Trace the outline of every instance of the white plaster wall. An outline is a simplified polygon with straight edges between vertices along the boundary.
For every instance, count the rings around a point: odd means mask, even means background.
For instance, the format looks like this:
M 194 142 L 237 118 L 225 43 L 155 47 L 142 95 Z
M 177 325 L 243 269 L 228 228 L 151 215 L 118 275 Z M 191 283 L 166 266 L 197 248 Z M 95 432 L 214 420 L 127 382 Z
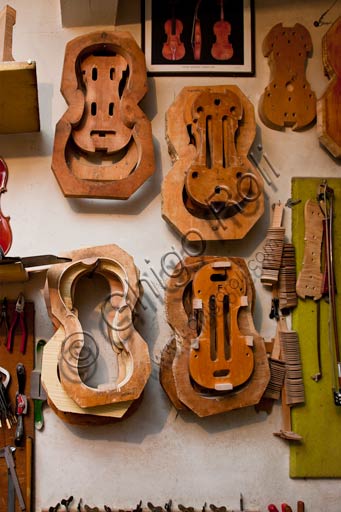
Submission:
M 2 198 L 2 211 L 10 215 L 14 238 L 11 254 L 21 256 L 51 252 L 58 253 L 79 247 L 116 243 L 133 255 L 143 277 L 150 279 L 160 294 L 156 298 L 147 287 L 144 313 L 139 328 L 149 342 L 154 366 L 142 404 L 133 416 L 117 425 L 94 428 L 79 428 L 66 425 L 49 410 L 45 410 L 45 431 L 36 433 L 36 510 L 53 505 L 72 494 L 91 505 L 133 507 L 140 499 L 162 505 L 170 498 L 176 503 L 201 507 L 204 502 L 238 508 L 240 491 L 244 494 L 246 507 L 265 510 L 268 503 L 285 501 L 294 506 L 299 498 L 305 500 L 307 512 L 323 511 L 340 512 L 340 482 L 331 480 L 290 480 L 289 475 L 289 450 L 286 443 L 271 435 L 281 427 L 280 408 L 276 406 L 270 417 L 251 408 L 200 420 L 190 413 L 177 414 L 159 385 L 158 378 L 160 351 L 169 338 L 170 332 L 165 320 L 162 288 L 153 275 L 152 269 L 159 274 L 161 256 L 174 247 L 181 251 L 180 239 L 162 220 L 160 212 L 160 189 L 162 178 L 171 167 L 164 136 L 164 113 L 183 86 L 229 83 L 238 85 L 257 108 L 260 96 L 269 79 L 268 65 L 261 52 L 261 43 L 268 30 L 278 21 L 290 27 L 299 21 L 308 28 L 313 38 L 314 52 L 308 64 L 307 77 L 319 98 L 327 84 L 321 62 L 321 38 L 328 27 L 313 28 L 313 23 L 330 5 L 330 0 L 256 0 L 256 76 L 251 78 L 163 77 L 149 79 L 149 93 L 143 104 L 152 121 L 157 166 L 155 175 L 127 202 L 66 199 L 62 194 L 50 168 L 55 125 L 67 107 L 59 91 L 66 41 L 99 27 L 62 28 L 59 0 L 12 0 L 11 5 L 18 11 L 12 52 L 17 61 L 31 59 L 37 61 L 41 130 L 40 134 L 0 135 L 0 152 L 7 161 L 10 173 L 7 193 Z M 241 256 L 249 260 L 260 250 L 270 220 L 269 205 L 278 200 L 285 202 L 290 196 L 291 176 L 339 176 L 340 167 L 318 144 L 315 126 L 301 133 L 273 131 L 262 124 L 256 114 L 264 148 L 281 175 L 272 186 L 265 185 L 267 213 L 243 242 L 208 244 L 207 253 Z M 22 288 L 36 304 L 36 336 L 49 338 L 53 332 L 40 291 L 43 284 L 43 274 L 23 286 L 1 287 L 1 292 L 14 299 Z M 119 29 L 128 29 L 140 42 L 139 1 L 120 1 L 117 20 Z M 267 339 L 274 334 L 275 326 L 268 318 L 270 298 L 255 276 L 257 295 L 256 326 Z M 326 19 L 334 19 L 341 9 L 339 4 Z M 285 223 L 290 229 L 290 211 L 286 209 Z M 8 1 L 0 0 L 1 9 Z

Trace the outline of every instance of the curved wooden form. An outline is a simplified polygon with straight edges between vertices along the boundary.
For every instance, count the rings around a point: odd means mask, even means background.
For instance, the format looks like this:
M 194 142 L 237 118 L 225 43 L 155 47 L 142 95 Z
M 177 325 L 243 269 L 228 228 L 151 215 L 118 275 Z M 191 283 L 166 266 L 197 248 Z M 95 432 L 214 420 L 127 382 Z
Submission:
M 190 240 L 197 239 L 197 232 L 203 240 L 219 240 L 240 239 L 244 237 L 262 215 L 264 210 L 263 183 L 260 175 L 247 158 L 248 153 L 256 132 L 256 127 L 253 106 L 237 86 L 195 87 L 185 87 L 168 110 L 166 116 L 166 136 L 173 167 L 164 180 L 162 190 L 162 215 L 181 235 L 185 235 Z
M 207 256 L 203 257 L 188 258 L 174 269 L 174 277 L 169 279 L 166 295 L 166 309 L 167 319 L 174 333 L 173 337 L 163 350 L 161 361 L 160 376 L 161 385 L 177 409 L 189 409 L 201 417 L 229 411 L 238 408 L 254 405 L 259 402 L 269 382 L 270 372 L 264 342 L 254 327 L 252 316 L 254 301 L 254 287 L 245 262 L 242 258 L 232 258 Z M 211 281 L 223 284 L 216 296 L 224 301 L 223 295 L 229 294 L 231 305 L 236 300 L 234 308 L 238 308 L 238 296 L 245 291 L 243 303 L 238 312 L 238 329 L 233 329 L 234 333 L 231 337 L 231 349 L 235 341 L 246 349 L 246 353 L 253 353 L 249 357 L 253 364 L 245 363 L 244 353 L 239 357 L 231 350 L 228 359 L 225 353 L 214 359 L 211 354 L 206 354 L 206 361 L 217 373 L 215 379 L 205 379 L 205 387 L 198 383 L 197 373 L 193 366 L 193 361 L 205 342 L 198 332 L 198 323 L 205 333 L 205 322 L 198 313 L 202 304 L 196 299 L 204 279 L 209 288 L 210 276 L 225 273 L 232 272 L 226 281 Z M 224 377 L 232 377 L 238 374 L 238 365 L 244 381 L 241 385 L 238 375 L 236 387 Z M 223 316 L 217 324 L 217 330 L 222 328 L 226 324 Z M 236 369 L 232 370 L 231 363 L 235 357 Z M 224 367 L 231 371 L 228 375 L 224 376 Z M 229 317 L 234 322 L 236 310 Z M 218 369 L 214 366 L 217 361 L 220 365 Z M 236 333 L 237 338 L 232 339 Z
M 319 140 L 330 152 L 336 158 L 341 158 L 341 116 L 340 112 L 341 96 L 341 66 L 340 62 L 341 48 L 341 17 L 339 17 L 327 31 L 322 40 L 322 56 L 325 73 L 328 77 L 330 82 L 325 92 L 317 102 L 317 129 Z
M 42 380 L 50 399 L 58 409 L 65 396 L 74 403 L 73 408 L 66 402 L 61 410 L 65 412 L 78 412 L 79 407 L 85 409 L 103 407 L 106 414 L 108 410 L 115 416 L 120 409 L 127 410 L 131 403 L 140 397 L 150 373 L 150 362 L 147 344 L 135 330 L 132 321 L 132 313 L 139 296 L 138 272 L 131 257 L 116 245 L 109 245 L 100 247 L 78 250 L 66 255 L 73 260 L 71 263 L 56 265 L 48 271 L 47 279 L 49 295 L 48 300 L 50 315 L 58 331 L 44 349 Z M 82 327 L 74 300 L 77 284 L 81 279 L 95 274 L 103 277 L 109 285 L 109 295 L 103 298 L 100 321 L 102 330 L 105 334 L 105 347 L 101 347 L 96 339 Z M 106 360 L 108 365 L 115 362 L 117 366 L 117 372 L 109 373 L 109 381 L 94 387 L 86 384 L 87 374 L 95 370 L 98 355 L 101 350 L 105 351 Z M 115 407 L 109 408 L 114 403 Z
M 304 26 L 298 23 L 293 27 L 283 27 L 282 23 L 279 23 L 272 28 L 263 41 L 263 55 L 268 58 L 270 70 L 270 82 L 260 99 L 259 106 L 259 113 L 264 124 L 275 129 L 281 129 L 287 126 L 291 126 L 293 130 L 303 129 L 313 122 L 316 116 L 316 97 L 305 77 L 305 71 L 307 59 L 312 50 L 312 42 L 310 34 Z
M 138 105 L 147 92 L 146 68 L 144 55 L 129 32 L 106 32 L 102 31 L 80 36 L 70 41 L 66 46 L 61 91 L 68 105 L 68 109 L 57 124 L 56 129 L 52 162 L 52 169 L 65 196 L 70 197 L 87 197 L 121 199 L 127 199 L 154 173 L 154 155 L 150 122 Z

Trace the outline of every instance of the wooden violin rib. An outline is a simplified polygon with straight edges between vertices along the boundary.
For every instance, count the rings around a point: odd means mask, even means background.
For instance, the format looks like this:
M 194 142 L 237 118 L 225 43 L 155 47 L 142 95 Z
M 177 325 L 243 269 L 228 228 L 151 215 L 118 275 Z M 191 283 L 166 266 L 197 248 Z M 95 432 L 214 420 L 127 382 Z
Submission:
M 84 409 L 83 414 L 89 414 L 89 410 L 93 410 L 94 414 L 114 416 L 125 413 L 131 404 L 140 397 L 150 373 L 150 362 L 147 344 L 136 331 L 132 322 L 132 314 L 139 295 L 138 273 L 131 257 L 117 246 L 111 245 L 95 248 L 83 249 L 67 254 L 73 262 L 57 265 L 49 269 L 47 278 L 49 296 L 48 301 L 49 313 L 58 331 L 46 346 L 44 353 L 45 370 L 43 382 L 50 399 L 59 411 L 79 413 L 79 408 Z M 84 280 L 95 277 L 101 278 L 107 287 L 108 293 L 102 297 L 100 305 L 95 304 L 93 312 L 91 308 L 86 316 L 93 315 L 103 336 L 96 335 L 83 327 L 76 300 L 78 288 Z M 107 377 L 105 381 L 94 381 L 100 358 L 105 360 Z M 48 372 L 53 373 L 51 379 Z
M 170 278 L 166 293 L 166 309 L 167 319 L 174 333 L 172 339 L 164 348 L 161 359 L 160 378 L 161 385 L 177 409 L 189 409 L 199 416 L 207 416 L 258 403 L 262 396 L 269 381 L 270 373 L 264 342 L 254 327 L 252 316 L 254 301 L 254 287 L 245 262 L 240 258 L 233 258 L 207 256 L 199 258 L 188 258 L 174 270 L 174 277 Z M 185 267 L 184 275 L 179 271 Z
M 260 175 L 247 158 L 249 150 L 255 136 L 256 127 L 253 106 L 237 86 L 230 86 L 198 87 L 185 87 L 168 110 L 166 116 L 166 136 L 173 167 L 164 180 L 162 191 L 162 215 L 177 231 L 191 240 L 197 239 L 195 233 L 199 232 L 203 240 L 226 240 L 243 238 L 262 215 L 264 210 L 263 183 Z
M 341 158 L 341 118 L 340 114 L 341 94 L 341 73 L 340 64 L 341 42 L 341 17 L 339 17 L 332 25 L 323 37 L 322 42 L 322 56 L 325 73 L 330 80 L 328 87 L 322 96 L 317 102 L 317 129 L 319 140 L 329 151 L 335 158 Z
M 270 82 L 260 99 L 259 106 L 259 111 L 262 121 L 271 128 L 281 129 L 288 125 L 294 130 L 303 129 L 313 122 L 316 116 L 316 97 L 307 80 L 305 74 L 306 61 L 312 50 L 312 44 L 311 37 L 308 31 L 303 25 L 296 23 L 294 27 L 283 27 L 282 23 L 279 23 L 272 28 L 263 41 L 263 55 L 268 58 L 270 70 Z
M 52 163 L 52 169 L 65 196 L 122 199 L 127 199 L 154 173 L 154 155 L 150 122 L 139 105 L 147 90 L 146 68 L 144 55 L 129 32 L 105 32 L 101 31 L 77 37 L 66 45 L 61 91 L 68 104 L 68 109 L 57 124 L 55 135 Z

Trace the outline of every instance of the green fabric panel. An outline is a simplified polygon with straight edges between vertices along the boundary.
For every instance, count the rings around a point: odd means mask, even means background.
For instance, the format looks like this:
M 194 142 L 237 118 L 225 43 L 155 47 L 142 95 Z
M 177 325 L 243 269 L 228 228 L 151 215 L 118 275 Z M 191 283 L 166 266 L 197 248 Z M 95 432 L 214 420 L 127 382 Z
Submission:
M 317 372 L 316 327 L 316 303 L 310 298 L 303 300 L 299 299 L 298 306 L 293 314 L 293 328 L 298 332 L 301 352 L 306 399 L 305 405 L 292 408 L 292 429 L 304 437 L 302 444 L 290 444 L 290 477 L 341 477 L 341 407 L 335 406 L 332 390 L 334 380 L 331 362 L 328 333 L 329 308 L 325 300 L 321 300 L 321 350 L 323 378 L 317 383 L 310 378 Z M 292 239 L 296 249 L 297 275 L 301 269 L 304 251 L 304 205 L 307 200 L 316 198 L 319 185 L 326 178 L 292 178 L 292 199 L 301 199 L 301 203 L 292 208 Z M 341 179 L 327 178 L 328 185 L 334 189 L 335 196 L 334 207 L 334 261 L 336 280 L 336 287 L 339 291 L 337 298 L 338 324 L 341 332 Z

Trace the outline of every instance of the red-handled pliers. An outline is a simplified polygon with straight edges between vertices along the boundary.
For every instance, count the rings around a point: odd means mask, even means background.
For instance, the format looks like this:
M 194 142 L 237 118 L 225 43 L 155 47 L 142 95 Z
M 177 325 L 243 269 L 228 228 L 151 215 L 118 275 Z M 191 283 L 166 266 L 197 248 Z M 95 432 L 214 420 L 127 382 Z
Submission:
M 10 351 L 12 351 L 16 328 L 18 321 L 20 326 L 22 337 L 21 335 L 20 352 L 24 355 L 26 348 L 27 336 L 26 321 L 25 323 L 24 311 L 25 299 L 23 293 L 20 293 L 17 300 L 13 317 L 8 333 L 7 340 L 6 348 Z

